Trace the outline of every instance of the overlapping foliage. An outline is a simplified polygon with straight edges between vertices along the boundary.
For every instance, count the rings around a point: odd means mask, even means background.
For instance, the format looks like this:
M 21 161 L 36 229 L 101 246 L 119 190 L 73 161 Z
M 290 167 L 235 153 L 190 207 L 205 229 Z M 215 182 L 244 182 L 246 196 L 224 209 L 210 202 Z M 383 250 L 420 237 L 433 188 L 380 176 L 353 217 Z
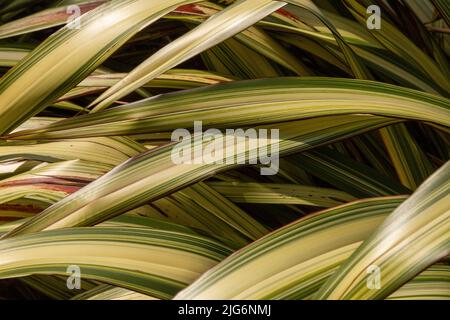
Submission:
M 450 121 L 450 9 L 445 0 L 341 0 L 250 0 L 222 1 L 158 0 L 16 0 L 0 4 L 0 299 L 450 299 L 450 291 L 450 149 L 449 133 Z M 260 176 L 260 165 L 237 165 L 231 162 L 180 164 L 173 163 L 171 133 L 182 127 L 193 131 L 195 121 L 202 121 L 204 129 L 278 129 L 280 161 L 278 175 Z M 366 24 L 368 5 L 378 5 L 381 11 L 381 29 L 369 29 Z M 81 287 L 73 290 L 67 284 L 69 266 L 77 266 L 81 272 Z M 367 284 L 374 266 L 380 271 L 381 285 L 375 288 Z M 237 156 L 251 156 L 260 146 Z

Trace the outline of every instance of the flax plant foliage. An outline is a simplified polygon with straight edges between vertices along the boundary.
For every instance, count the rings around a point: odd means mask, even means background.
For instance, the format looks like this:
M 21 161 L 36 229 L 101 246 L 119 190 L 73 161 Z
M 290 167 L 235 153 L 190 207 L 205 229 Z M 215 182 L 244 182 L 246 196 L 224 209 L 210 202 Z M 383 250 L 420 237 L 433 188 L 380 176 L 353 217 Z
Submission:
M 154 0 L 0 0 L 0 299 L 110 300 L 151 299 L 450 299 L 450 7 L 445 0 L 238 0 L 234 1 Z M 173 160 L 176 148 L 193 152 L 184 163 Z M 214 161 L 205 161 L 204 152 L 211 148 L 211 141 L 221 141 L 214 145 Z M 243 139 L 227 140 L 229 130 L 243 133 Z M 185 134 L 184 139 L 173 139 L 180 131 Z

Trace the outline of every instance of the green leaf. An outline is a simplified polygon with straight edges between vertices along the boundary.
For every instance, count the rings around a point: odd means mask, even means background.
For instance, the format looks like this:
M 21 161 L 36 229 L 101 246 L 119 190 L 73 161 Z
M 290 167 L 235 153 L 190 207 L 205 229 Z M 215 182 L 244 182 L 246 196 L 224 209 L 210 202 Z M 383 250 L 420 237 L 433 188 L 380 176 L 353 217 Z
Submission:
M 435 264 L 414 278 L 388 297 L 387 300 L 450 300 L 450 266 L 443 264 Z
M 234 202 L 241 203 L 287 204 L 296 204 L 321 207 L 332 207 L 355 199 L 354 197 L 344 192 L 332 189 L 309 186 L 304 186 L 292 184 L 253 183 L 237 182 L 208 182 L 207 184 L 215 190 Z
M 363 164 L 332 150 L 321 149 L 320 151 L 313 151 L 294 156 L 299 166 L 303 168 L 309 173 L 357 197 L 370 197 L 389 195 L 408 194 L 412 192 L 403 186 L 395 180 Z
M 220 244 L 204 237 L 181 233 L 144 228 L 103 228 L 81 228 L 44 232 L 3 241 L 0 244 L 0 252 L 2 256 L 0 263 L 0 279 L 16 277 L 32 274 L 50 274 L 67 275 L 67 268 L 73 264 L 80 268 L 82 278 L 99 280 L 146 294 L 165 299 L 170 298 L 182 288 L 194 280 L 202 273 L 214 265 L 224 257 L 230 254 L 231 250 Z
M 366 239 L 372 232 L 405 198 L 401 197 L 387 197 L 358 201 L 308 216 L 271 233 L 232 255 L 224 260 L 176 296 L 177 299 L 266 299 L 287 297 L 293 295 L 298 298 L 307 296 L 316 290 L 324 277 L 351 254 L 355 250 L 362 240 Z
M 0 26 L 0 39 L 11 37 L 37 31 L 61 25 L 65 24 L 68 22 L 71 15 L 70 5 L 65 6 L 48 9 L 20 19 L 14 20 Z M 94 0 L 92 1 L 85 1 L 82 3 L 77 4 L 81 14 L 82 14 L 94 9 L 107 1 L 105 0 Z
M 400 124 L 380 129 L 380 133 L 384 142 L 385 146 L 394 166 L 400 181 L 407 187 L 412 190 L 414 190 L 429 176 L 433 173 L 434 167 L 428 159 L 426 155 L 421 149 L 409 132 L 405 124 Z
M 450 213 L 448 206 L 450 195 L 450 162 L 447 162 L 421 185 L 412 196 L 394 211 L 372 235 L 357 250 L 324 285 L 315 297 L 321 299 L 381 299 L 388 296 L 427 267 L 448 255 L 450 246 L 448 231 L 450 227 Z M 367 274 L 366 270 L 371 266 L 377 266 L 381 273 L 381 286 L 379 290 L 369 289 L 366 282 Z
M 74 138 L 91 136 L 135 134 L 170 131 L 179 128 L 192 128 L 196 120 L 201 119 L 205 128 L 236 128 L 247 126 L 325 116 L 347 114 L 372 114 L 390 117 L 427 121 L 450 127 L 450 105 L 448 99 L 378 82 L 346 79 L 326 78 L 277 78 L 258 80 L 232 82 L 162 95 L 94 114 L 85 115 L 61 121 L 37 130 L 19 132 L 6 136 L 7 139 L 45 139 L 70 137 Z
M 296 122 L 278 124 L 272 127 L 280 130 L 280 139 L 270 139 L 259 142 L 257 146 L 253 143 L 246 147 L 247 138 L 240 142 L 235 139 L 230 140 L 222 148 L 234 148 L 234 154 L 222 151 L 222 164 L 216 163 L 211 164 L 205 163 L 195 165 L 195 156 L 192 164 L 184 164 L 176 165 L 172 160 L 172 144 L 147 152 L 124 163 L 79 191 L 65 198 L 3 237 L 8 237 L 19 234 L 64 227 L 93 225 L 146 203 L 155 200 L 216 173 L 236 166 L 236 159 L 244 158 L 249 162 L 254 161 L 258 153 L 252 152 L 260 148 L 272 147 L 277 143 L 280 154 L 309 149 L 316 145 L 337 140 L 385 125 L 389 124 L 389 120 L 384 118 L 345 116 L 333 118 L 332 122 L 324 124 L 323 119 L 313 119 Z M 178 146 L 188 148 L 199 148 L 201 137 L 196 137 L 192 141 L 187 139 Z M 210 141 L 202 141 L 204 146 L 208 145 Z
M 245 0 L 239 1 L 213 16 L 196 28 L 183 36 L 172 42 L 145 61 L 128 74 L 125 78 L 108 90 L 94 101 L 90 106 L 96 106 L 91 112 L 96 112 L 104 109 L 112 104 L 116 101 L 137 89 L 157 76 L 174 67 L 180 63 L 194 56 L 237 33 L 245 29 L 284 5 L 284 2 L 275 2 L 271 0 Z
M 135 0 L 113 0 L 81 16 L 79 21 L 82 28 L 78 29 L 66 26 L 55 33 L 43 42 L 2 78 L 0 82 L 0 113 L 2 117 L 0 124 L 0 134 L 8 133 L 32 116 L 43 110 L 50 103 L 55 101 L 79 83 L 128 40 L 143 28 L 180 5 L 196 1 L 169 0 L 159 1 Z

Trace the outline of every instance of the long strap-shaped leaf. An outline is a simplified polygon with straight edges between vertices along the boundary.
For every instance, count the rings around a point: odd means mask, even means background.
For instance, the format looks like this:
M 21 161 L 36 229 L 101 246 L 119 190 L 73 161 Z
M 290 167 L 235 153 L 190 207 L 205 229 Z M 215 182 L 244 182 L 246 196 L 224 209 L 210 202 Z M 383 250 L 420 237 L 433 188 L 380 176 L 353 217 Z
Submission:
M 31 144 L 19 144 L 16 142 L 0 145 L 0 160 L 14 159 L 20 157 L 44 161 L 52 162 L 60 160 L 72 160 L 77 159 L 101 163 L 108 165 L 117 165 L 146 150 L 143 146 L 136 142 L 125 137 L 109 137 L 106 138 L 72 139 L 69 144 L 67 141 L 60 141 L 47 143 Z M 100 153 L 102 157 L 97 156 Z
M 242 234 L 253 240 L 257 239 L 269 232 L 268 230 L 257 221 L 238 207 L 222 196 L 222 195 L 206 184 L 201 182 L 179 192 L 183 197 L 195 202 L 204 209 L 212 213 L 212 215 L 216 216 L 218 221 L 228 224 L 234 229 L 239 231 Z
M 70 5 L 58 7 L 45 10 L 29 16 L 9 22 L 0 26 L 0 39 L 16 36 L 41 30 L 65 24 L 71 16 Z M 87 1 L 77 4 L 81 14 L 94 9 L 100 5 L 106 2 L 106 0 L 93 0 Z
M 36 183 L 50 183 L 72 185 L 86 184 L 92 181 L 111 170 L 114 167 L 111 165 L 88 161 L 80 160 L 70 160 L 49 164 L 41 165 L 26 172 L 6 179 L 0 180 L 0 187 L 6 187 L 16 185 L 23 185 Z
M 102 284 L 90 290 L 76 296 L 71 299 L 74 300 L 126 300 L 159 300 L 156 298 L 123 288 L 113 286 L 105 284 Z
M 442 88 L 447 94 L 450 90 L 450 82 L 447 77 L 447 75 L 442 72 L 437 63 L 421 50 L 403 34 L 396 28 L 388 22 L 388 20 L 384 19 L 382 25 L 382 33 L 378 30 L 371 30 L 371 33 L 380 43 L 391 51 L 407 59 L 406 62 L 413 66 L 418 66 L 423 73 L 428 75 L 428 77 Z M 365 24 L 366 22 L 366 8 L 354 0 L 345 0 L 344 2 L 348 9 L 359 22 Z
M 67 284 L 67 278 L 63 276 L 53 275 L 34 275 L 32 276 L 22 277 L 18 279 L 14 279 L 19 283 L 23 283 L 53 300 L 67 300 L 71 298 L 75 294 L 74 290 L 70 290 Z M 86 290 L 90 291 L 97 286 L 95 280 L 91 280 L 85 279 L 85 281 L 81 281 L 80 286 L 80 290 Z
M 316 297 L 322 299 L 381 299 L 388 296 L 424 269 L 450 253 L 450 241 L 448 235 L 450 228 L 450 211 L 449 207 L 450 195 L 450 163 L 449 161 L 421 185 L 413 195 L 392 213 L 380 227 L 374 233 L 328 281 L 321 289 Z M 381 278 L 381 286 L 379 290 L 370 289 L 367 285 L 367 269 L 372 266 L 379 267 Z
M 402 184 L 413 190 L 414 190 L 429 176 L 433 173 L 434 169 L 430 161 L 424 152 L 417 143 L 408 130 L 405 124 L 400 124 L 383 128 L 379 131 L 385 146 L 394 166 L 396 172 Z
M 7 133 L 60 97 L 80 82 L 136 33 L 180 5 L 196 1 L 180 0 L 113 0 L 87 13 L 78 19 L 81 27 L 77 29 L 66 26 L 51 36 L 4 76 L 0 82 L 0 115 L 2 119 L 0 126 L 0 134 Z
M 387 298 L 389 300 L 450 300 L 450 265 L 440 264 L 439 263 L 432 266 L 407 283 Z
M 229 65 L 234 60 L 238 60 L 240 67 L 247 69 L 253 69 L 254 75 L 261 74 L 258 68 L 264 69 L 268 68 L 272 71 L 266 70 L 266 76 L 273 72 L 275 76 L 280 74 L 271 66 L 266 64 L 269 62 L 264 57 L 281 65 L 299 75 L 310 75 L 311 71 L 296 57 L 264 31 L 256 26 L 253 26 L 246 29 L 213 48 L 204 52 L 203 57 L 207 64 L 214 62 L 210 58 L 221 52 L 225 54 L 224 56 L 218 54 L 217 58 L 221 61 L 216 61 L 211 65 L 213 70 L 221 64 Z M 182 21 L 188 24 L 198 25 L 207 19 L 212 15 L 224 9 L 220 6 L 207 1 L 193 5 L 180 7 L 174 11 L 175 15 L 166 15 L 164 19 L 173 19 L 176 21 Z M 272 13 L 271 18 L 279 16 L 282 8 Z M 231 73 L 237 76 L 241 74 L 242 70 L 236 69 Z M 224 48 L 226 50 L 217 50 L 218 47 Z M 247 58 L 256 60 L 246 61 Z M 195 16 L 191 13 L 195 11 Z
M 418 64 L 411 64 L 411 58 L 405 59 L 402 55 L 398 56 L 386 48 L 381 47 L 373 38 L 367 38 L 367 28 L 364 20 L 364 26 L 350 20 L 335 16 L 327 12 L 327 17 L 345 29 L 340 31 L 345 34 L 344 39 L 351 47 L 357 56 L 365 64 L 377 73 L 384 74 L 399 83 L 410 87 L 420 89 L 426 92 L 435 93 L 446 93 L 443 89 L 428 78 L 422 71 Z M 258 24 L 277 31 L 292 32 L 297 33 L 307 39 L 318 41 L 327 51 L 330 50 L 335 58 L 326 60 L 331 62 L 335 59 L 343 56 L 339 50 L 339 46 L 334 37 L 330 34 L 325 34 L 326 30 L 321 30 L 321 32 L 312 32 L 308 29 L 300 27 L 294 23 L 284 24 L 262 21 Z M 302 49 L 307 51 L 314 50 L 314 46 L 308 43 L 302 45 L 292 37 L 282 37 L 295 46 L 301 45 Z M 411 46 L 410 40 L 403 36 L 401 41 L 407 41 L 406 46 Z M 381 34 L 389 34 L 386 31 Z M 318 55 L 317 51 L 312 54 Z
M 299 78 L 293 77 L 232 82 L 167 94 L 93 114 L 81 116 L 61 121 L 47 126 L 41 129 L 14 133 L 5 138 L 32 139 L 42 139 L 112 135 L 120 135 L 170 131 L 179 128 L 192 128 L 194 121 L 202 119 L 204 127 L 223 128 L 230 128 L 324 116 L 361 113 L 434 122 L 446 126 L 450 126 L 450 104 L 448 99 L 417 91 L 377 82 L 347 79 L 327 78 Z
M 15 65 L 26 56 L 30 53 L 30 49 L 7 45 L 5 44 L 0 46 L 0 66 L 3 67 L 11 67 Z
M 177 295 L 176 299 L 252 299 L 271 298 L 285 291 L 296 291 L 297 297 L 316 289 L 314 282 L 320 281 L 333 268 L 349 255 L 358 243 L 368 237 L 385 218 L 390 213 L 406 198 L 402 197 L 385 197 L 358 201 L 314 214 L 306 217 L 282 228 L 258 240 L 227 258 L 183 291 Z
M 60 200 L 69 194 L 76 191 L 88 183 L 111 170 L 114 166 L 79 160 L 72 160 L 46 165 L 42 165 L 32 170 L 6 179 L 0 180 L 0 219 L 17 215 L 22 211 L 22 216 L 38 211 L 45 203 L 48 206 Z M 31 203 L 20 205 L 20 203 L 11 204 L 11 201 L 24 198 L 30 200 Z
M 46 165 L 22 174 L 17 175 L 0 181 L 0 220 L 8 220 L 15 217 L 24 217 L 43 210 L 68 195 L 80 189 L 90 182 L 112 169 L 112 166 L 77 160 L 72 160 Z M 206 232 L 214 237 L 221 237 L 229 240 L 230 245 L 238 248 L 246 244 L 252 239 L 257 239 L 268 232 L 261 224 L 231 202 L 203 183 L 199 183 L 189 188 L 186 188 L 171 196 L 178 200 L 186 212 L 185 216 L 189 221 L 204 222 Z M 146 205 L 133 212 L 165 220 L 166 217 L 157 211 L 149 211 L 153 207 Z M 27 199 L 28 203 L 23 204 L 23 199 Z M 168 219 L 174 218 L 169 213 Z M 181 216 L 178 211 L 177 216 Z M 15 201 L 12 205 L 11 201 Z
M 234 202 L 241 203 L 287 204 L 297 204 L 321 207 L 332 207 L 355 199 L 345 192 L 328 188 L 323 188 L 291 184 L 254 183 L 238 182 L 207 182 L 208 185 Z
M 297 6 L 307 10 L 320 20 L 326 27 L 330 29 L 345 57 L 347 63 L 351 69 L 355 77 L 359 79 L 372 79 L 370 73 L 364 65 L 359 61 L 359 57 L 354 53 L 352 49 L 338 31 L 332 23 L 326 18 L 318 7 L 310 0 L 285 0 L 289 3 Z
M 313 151 L 293 156 L 300 167 L 305 169 L 309 173 L 355 196 L 363 198 L 389 195 L 410 194 L 410 190 L 404 187 L 396 180 L 382 174 L 364 164 L 358 162 L 336 151 L 324 149 Z
M 201 236 L 146 228 L 130 228 L 126 227 L 114 228 L 101 227 L 97 228 L 79 228 L 37 233 L 0 242 L 0 279 L 18 277 L 31 274 L 56 274 L 67 275 L 67 268 L 72 265 L 80 266 L 81 278 L 95 279 L 161 298 L 170 298 L 181 289 L 232 252 L 227 247 Z
M 193 142 L 187 139 L 178 146 L 189 148 L 194 147 L 194 158 L 192 164 L 174 164 L 172 157 L 173 145 L 168 145 L 141 155 L 119 166 L 79 191 L 67 197 L 18 228 L 10 232 L 6 237 L 23 233 L 72 226 L 83 226 L 95 224 L 122 213 L 129 209 L 135 208 L 187 186 L 219 171 L 236 166 L 236 159 L 247 159 L 248 163 L 255 160 L 259 153 L 254 151 L 262 150 L 278 144 L 280 154 L 308 149 L 316 145 L 357 134 L 390 123 L 386 118 L 342 116 L 333 118 L 331 122 L 325 122 L 321 119 L 313 119 L 297 122 L 278 124 L 273 127 L 280 130 L 280 139 L 258 139 L 258 146 L 245 139 L 238 141 L 234 139 L 224 139 L 229 141 L 215 152 L 222 155 L 223 164 L 215 163 L 204 163 L 197 158 L 203 154 L 195 155 L 201 144 L 196 138 Z M 209 145 L 209 141 L 203 142 L 203 146 Z M 228 152 L 229 148 L 233 148 L 234 152 Z
M 145 61 L 128 74 L 125 78 L 104 93 L 93 102 L 91 106 L 95 105 L 94 112 L 99 111 L 107 107 L 116 101 L 137 89 L 149 81 L 182 62 L 208 49 L 250 26 L 279 8 L 285 5 L 285 3 L 271 0 L 241 0 L 214 15 L 198 27 L 183 36 L 172 42 Z

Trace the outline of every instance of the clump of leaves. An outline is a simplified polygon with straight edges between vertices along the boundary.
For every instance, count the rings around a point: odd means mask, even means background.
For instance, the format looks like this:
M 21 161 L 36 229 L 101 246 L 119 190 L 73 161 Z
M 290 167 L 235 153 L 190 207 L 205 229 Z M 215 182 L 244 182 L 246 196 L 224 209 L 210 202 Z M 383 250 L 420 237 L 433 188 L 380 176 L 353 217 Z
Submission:
M 450 119 L 449 8 L 445 0 L 419 1 L 344 0 L 340 1 L 285 0 L 192 1 L 188 0 L 96 0 L 44 1 L 14 0 L 0 5 L 0 298 L 41 299 L 450 299 L 448 257 L 450 253 L 450 192 L 449 133 Z M 170 133 L 179 128 L 194 129 L 194 121 L 202 121 L 205 129 L 278 128 L 280 161 L 278 175 L 262 176 L 258 165 L 227 163 L 177 165 L 170 159 L 174 145 Z M 81 274 L 80 286 L 68 285 L 73 278 L 68 270 L 75 265 Z M 380 28 L 367 28 L 367 18 L 380 18 Z M 368 6 L 376 5 L 382 16 L 371 16 Z M 381 283 L 376 281 L 373 269 L 381 275 Z M 260 151 L 257 143 L 251 151 Z

